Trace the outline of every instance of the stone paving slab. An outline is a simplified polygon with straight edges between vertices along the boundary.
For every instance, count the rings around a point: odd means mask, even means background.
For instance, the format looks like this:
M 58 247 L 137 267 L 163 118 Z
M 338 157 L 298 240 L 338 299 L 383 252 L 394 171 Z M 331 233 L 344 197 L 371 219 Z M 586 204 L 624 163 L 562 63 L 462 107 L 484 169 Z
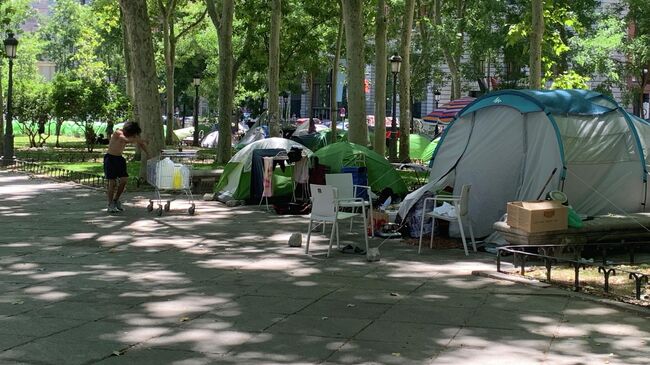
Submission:
M 33 363 L 82 365 L 91 362 L 102 359 L 109 353 L 115 351 L 113 344 L 105 342 L 72 342 L 63 344 L 58 341 L 46 339 L 38 339 L 26 344 L 4 351 L 0 353 L 0 362 L 13 363 L 15 360 Z
M 328 237 L 315 233 L 312 255 L 305 255 L 303 248 L 290 248 L 285 244 L 292 232 L 306 233 L 306 217 L 276 215 L 256 206 L 228 208 L 217 202 L 197 201 L 197 216 L 190 217 L 180 210 L 158 217 L 145 212 L 150 193 L 126 193 L 126 212 L 109 216 L 104 210 L 103 193 L 70 184 L 38 179 L 0 170 L 0 303 L 0 363 L 21 364 L 339 364 L 647 364 L 650 357 L 650 313 L 644 310 L 632 311 L 589 300 L 562 289 L 533 287 L 471 275 L 474 270 L 494 270 L 494 257 L 480 252 L 465 256 L 461 249 L 432 250 L 427 248 L 418 256 L 416 247 L 391 239 L 381 246 L 381 262 L 366 263 L 363 256 L 335 253 L 328 260 L 323 256 Z M 342 244 L 360 242 L 361 236 L 341 231 Z M 371 246 L 377 247 L 383 240 L 370 238 Z
M 413 346 L 412 344 L 404 342 L 382 342 L 362 340 L 351 340 L 328 358 L 325 364 L 348 364 L 353 365 L 364 364 L 368 365 L 373 364 L 402 365 L 400 364 L 424 364 L 445 347 L 435 345 L 421 346 Z

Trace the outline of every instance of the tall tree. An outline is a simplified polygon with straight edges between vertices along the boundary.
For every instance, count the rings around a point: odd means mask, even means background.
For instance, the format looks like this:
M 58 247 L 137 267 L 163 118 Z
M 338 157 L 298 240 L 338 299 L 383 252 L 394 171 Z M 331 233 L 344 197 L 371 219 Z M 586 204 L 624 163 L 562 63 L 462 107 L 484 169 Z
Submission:
M 405 11 L 403 16 L 401 42 L 400 47 L 400 52 L 402 55 L 402 63 L 400 71 L 400 128 L 399 151 L 399 160 L 405 162 L 409 160 L 409 152 L 411 120 L 411 63 L 410 59 L 411 49 L 411 38 L 413 23 L 415 4 L 415 0 L 406 0 L 405 5 Z
M 453 2 L 440 0 L 434 0 L 434 21 L 436 32 L 436 37 L 442 45 L 441 49 L 449 69 L 451 81 L 451 100 L 461 97 L 461 63 L 464 46 L 465 29 L 466 23 L 462 20 L 464 19 L 468 0 L 458 0 Z
M 126 85 L 125 86 L 127 96 L 128 96 L 132 106 L 132 116 L 134 121 L 139 122 L 139 115 L 137 111 L 137 106 L 135 102 L 135 94 L 133 77 L 133 72 L 131 52 L 131 47 L 128 33 L 126 28 L 126 24 L 123 12 L 120 6 L 120 20 L 122 32 L 122 38 L 123 54 L 125 62 Z
M 336 123 L 338 115 L 337 95 L 338 75 L 340 59 L 341 47 L 343 32 L 343 16 L 341 6 L 341 2 L 337 0 L 339 11 L 339 16 L 338 27 L 335 46 L 334 47 L 334 55 L 332 65 L 331 87 L 330 92 L 330 109 L 331 131 L 331 139 L 330 143 L 337 143 L 337 127 Z
M 234 0 L 206 0 L 208 13 L 217 32 L 219 47 L 219 135 L 217 146 L 217 155 L 216 161 L 219 163 L 225 163 L 229 161 L 232 153 L 231 148 L 231 137 L 232 133 L 231 129 L 232 119 L 235 71 L 233 64 L 233 48 L 232 44 L 233 30 L 234 6 Z
M 280 133 L 279 118 L 279 90 L 280 34 L 282 18 L 281 0 L 271 0 L 270 3 L 271 8 L 270 27 L 269 50 L 268 81 L 268 113 L 269 131 L 271 136 L 276 137 Z
M 530 40 L 530 70 L 529 81 L 531 89 L 541 89 L 542 65 L 542 41 L 544 33 L 544 0 L 531 0 L 532 8 L 532 26 Z
M 364 45 L 363 18 L 362 14 L 364 0 L 345 0 L 342 7 L 345 27 L 346 45 L 346 53 L 348 69 L 348 103 L 349 129 L 348 140 L 353 143 L 359 144 L 364 146 L 367 145 L 367 124 L 365 116 L 364 69 L 365 65 L 364 54 Z
M 646 119 L 650 117 L 643 114 L 643 98 L 645 89 L 650 80 L 650 9 L 646 1 L 640 0 L 627 0 L 629 10 L 628 17 L 628 21 L 632 26 L 633 31 L 626 43 L 626 52 L 629 62 L 626 68 L 627 73 L 632 81 L 630 95 L 634 111 L 641 117 Z
M 46 42 L 45 49 L 45 54 L 47 58 L 56 64 L 56 68 L 58 72 L 64 72 L 76 67 L 73 59 L 84 26 L 82 14 L 83 8 L 79 2 L 74 0 L 60 0 L 55 2 L 52 13 L 43 27 L 40 33 Z
M 176 56 L 176 49 L 179 39 L 185 35 L 193 28 L 197 26 L 205 17 L 207 9 L 200 10 L 195 14 L 182 13 L 178 10 L 180 1 L 180 9 L 186 9 L 190 8 L 190 4 L 181 0 L 158 0 L 157 5 L 159 12 L 159 16 L 163 31 L 163 43 L 165 63 L 166 93 L 166 120 L 167 130 L 165 140 L 165 144 L 172 144 L 173 139 L 174 119 L 174 104 L 175 98 L 174 91 L 174 75 Z M 180 32 L 177 33 L 176 28 L 178 20 L 181 24 Z M 186 19 L 182 19 L 184 14 Z M 182 24 L 184 20 L 186 24 Z
M 6 1 L 0 1 L 0 29 L 8 31 L 13 31 L 19 33 L 22 25 L 32 12 L 30 0 L 15 0 L 10 2 Z M 2 79 L 6 58 L 4 56 L 0 59 L 0 151 L 3 151 L 4 141 L 4 103 L 1 101 L 4 100 L 3 94 Z
M 123 21 L 125 22 L 132 70 L 134 91 L 136 89 L 134 104 L 138 112 L 139 120 L 143 133 L 143 138 L 149 142 L 148 151 L 151 156 L 157 156 L 164 146 L 162 122 L 159 110 L 160 101 L 157 86 L 156 66 L 154 62 L 154 55 L 151 31 L 146 0 L 120 0 L 120 4 L 123 14 Z M 140 178 L 146 178 L 146 154 L 141 155 Z
M 375 52 L 375 109 L 374 113 L 375 121 L 374 150 L 383 157 L 385 154 L 386 124 L 385 126 L 386 106 L 386 90 L 387 68 L 387 52 L 386 48 L 387 30 L 386 0 L 378 0 L 376 8 Z

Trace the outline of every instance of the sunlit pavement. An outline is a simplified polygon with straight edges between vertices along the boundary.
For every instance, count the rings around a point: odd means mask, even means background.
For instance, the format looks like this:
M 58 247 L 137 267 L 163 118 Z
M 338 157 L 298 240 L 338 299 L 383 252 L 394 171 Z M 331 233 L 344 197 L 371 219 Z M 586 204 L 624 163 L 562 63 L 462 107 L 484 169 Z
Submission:
M 465 257 L 461 250 L 426 250 L 417 256 L 417 248 L 394 240 L 381 245 L 381 262 L 366 263 L 363 256 L 337 253 L 325 260 L 327 237 L 318 232 L 314 235 L 313 256 L 305 255 L 303 249 L 286 246 L 290 233 L 306 233 L 306 217 L 278 216 L 256 206 L 228 208 L 218 202 L 197 202 L 197 215 L 188 217 L 186 201 L 174 201 L 169 212 L 158 218 L 145 210 L 149 196 L 143 193 L 127 193 L 124 213 L 107 215 L 103 192 L 0 170 L 0 364 L 490 364 L 648 364 L 650 360 L 650 326 L 647 313 L 630 311 L 579 298 L 564 290 L 538 288 L 469 275 L 473 269 L 494 270 L 493 257 L 482 253 Z M 342 228 L 342 244 L 362 242 L 360 234 L 351 234 Z

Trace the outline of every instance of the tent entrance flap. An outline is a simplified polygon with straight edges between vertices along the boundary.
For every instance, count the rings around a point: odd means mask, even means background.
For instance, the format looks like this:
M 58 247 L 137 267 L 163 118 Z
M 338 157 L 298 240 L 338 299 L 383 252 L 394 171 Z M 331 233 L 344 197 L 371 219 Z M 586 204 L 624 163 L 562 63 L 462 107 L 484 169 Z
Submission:
M 472 135 L 464 152 L 455 169 L 456 175 L 453 188 L 455 192 L 460 191 L 463 185 L 472 184 L 472 192 L 469 197 L 470 219 L 478 236 L 484 236 L 492 233 L 492 224 L 500 218 L 505 212 L 507 202 L 515 199 L 520 191 L 524 163 L 521 157 L 525 154 L 524 133 L 526 133 L 523 119 L 526 117 L 515 109 L 504 107 L 484 109 L 482 113 L 476 113 Z M 456 231 L 452 224 L 451 235 Z
M 285 152 L 285 149 L 258 149 L 253 151 L 252 160 L 251 176 L 250 193 L 250 197 L 255 201 L 261 198 L 264 187 L 263 183 L 264 171 L 263 157 L 273 157 L 277 155 L 281 152 Z

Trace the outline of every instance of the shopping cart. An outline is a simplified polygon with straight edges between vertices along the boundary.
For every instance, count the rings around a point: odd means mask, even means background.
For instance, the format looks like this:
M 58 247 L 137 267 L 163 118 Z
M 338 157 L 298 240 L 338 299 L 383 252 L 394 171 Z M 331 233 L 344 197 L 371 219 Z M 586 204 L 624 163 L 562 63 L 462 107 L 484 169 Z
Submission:
M 171 206 L 171 201 L 175 200 L 175 195 L 169 194 L 162 194 L 163 191 L 180 191 L 185 194 L 190 205 L 187 211 L 189 215 L 194 215 L 195 211 L 195 204 L 191 189 L 191 169 L 189 164 L 181 163 L 184 161 L 188 162 L 196 157 L 197 151 L 195 150 L 180 151 L 174 150 L 163 150 L 160 156 L 147 160 L 147 182 L 155 187 L 155 195 L 154 199 L 150 199 L 147 207 L 147 211 L 152 212 L 157 205 L 156 214 L 161 217 L 164 211 L 169 213 Z

